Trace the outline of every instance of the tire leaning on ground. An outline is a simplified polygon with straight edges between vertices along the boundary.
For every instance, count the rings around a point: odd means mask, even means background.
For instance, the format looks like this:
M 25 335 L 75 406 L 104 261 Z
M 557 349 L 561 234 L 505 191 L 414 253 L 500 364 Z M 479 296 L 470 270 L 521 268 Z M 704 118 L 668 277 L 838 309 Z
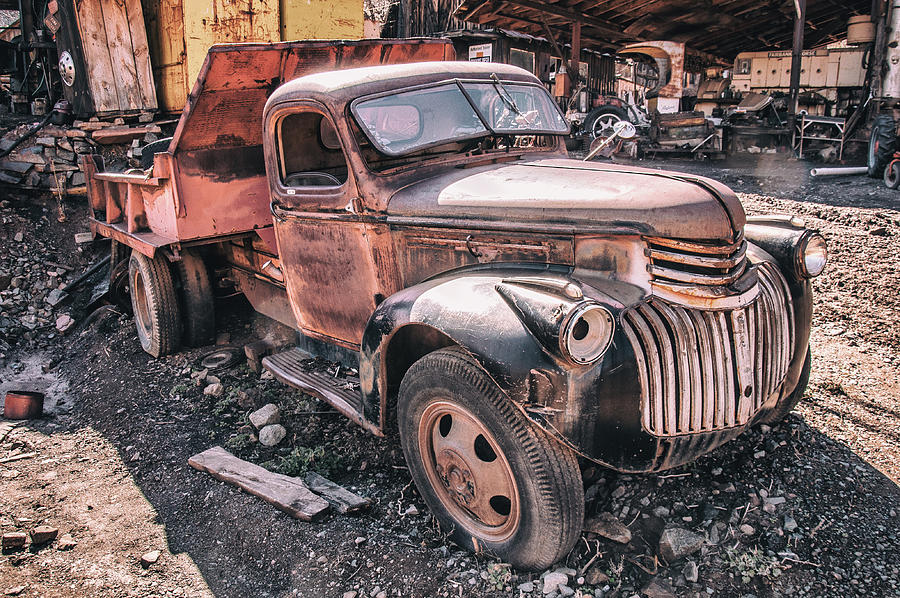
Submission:
M 517 567 L 534 570 L 549 567 L 570 551 L 580 535 L 584 516 L 583 486 L 575 454 L 529 423 L 471 357 L 455 347 L 432 352 L 414 363 L 402 380 L 398 405 L 398 422 L 402 446 L 413 480 L 435 517 L 456 543 L 479 552 L 489 553 Z
M 178 276 L 178 285 L 183 328 L 183 343 L 188 346 L 195 347 L 203 346 L 213 343 L 215 339 L 215 304 L 212 284 L 206 264 L 202 256 L 194 250 L 186 249 L 181 252 L 181 259 L 173 263 Z
M 883 179 L 885 184 L 888 188 L 896 190 L 896 189 L 900 188 L 900 161 L 892 160 L 884 167 Z
M 137 332 L 142 348 L 151 355 L 159 357 L 175 352 L 180 346 L 182 331 L 181 314 L 171 271 L 166 258 L 159 252 L 153 259 L 133 250 L 129 263 L 129 289 Z
M 869 140 L 867 165 L 869 176 L 875 178 L 882 176 L 885 167 L 891 159 L 896 147 L 896 127 L 892 114 L 879 114 L 874 120 Z
M 784 419 L 789 414 L 802 398 L 806 390 L 810 376 L 811 364 L 811 351 L 808 349 L 802 370 L 797 385 L 790 395 L 780 400 L 776 405 L 772 412 L 759 420 L 759 423 L 765 423 L 767 424 L 776 423 Z

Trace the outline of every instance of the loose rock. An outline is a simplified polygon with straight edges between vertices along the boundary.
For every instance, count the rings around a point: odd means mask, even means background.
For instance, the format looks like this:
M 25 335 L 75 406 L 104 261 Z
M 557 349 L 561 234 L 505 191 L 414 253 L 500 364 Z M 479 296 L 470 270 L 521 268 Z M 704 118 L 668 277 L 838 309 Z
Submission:
M 22 532 L 8 532 L 3 534 L 0 540 L 0 544 L 3 550 L 14 550 L 23 548 L 26 544 L 27 538 L 26 534 Z
M 64 551 L 70 550 L 76 547 L 77 543 L 71 535 L 67 533 L 62 535 L 59 539 L 57 543 L 57 550 Z
M 584 531 L 596 534 L 616 542 L 623 544 L 628 544 L 632 538 L 632 533 L 623 523 L 610 513 L 601 513 L 600 515 L 585 521 L 584 527 Z
M 650 583 L 641 590 L 641 594 L 649 598 L 675 598 L 674 590 L 668 581 L 657 577 L 650 581 Z
M 546 575 L 543 580 L 542 594 L 549 594 L 558 590 L 560 586 L 568 583 L 568 576 L 562 573 L 555 571 Z
M 697 564 L 693 561 L 688 561 L 685 566 L 682 572 L 685 578 L 688 582 L 695 583 L 699 580 L 699 569 Z
M 271 425 L 268 425 L 259 430 L 259 442 L 263 445 L 269 447 L 275 446 L 281 442 L 285 437 L 287 433 L 286 429 L 281 424 L 275 424 Z
M 158 550 L 154 550 L 144 554 L 140 559 L 140 563 L 145 569 L 156 563 L 159 559 L 162 553 Z
M 203 394 L 208 396 L 219 397 L 224 394 L 224 386 L 220 383 L 212 383 L 204 388 Z
M 699 550 L 705 541 L 703 537 L 686 529 L 673 527 L 665 529 L 660 537 L 659 546 L 659 553 L 667 562 L 671 563 L 691 554 Z
M 45 544 L 55 539 L 58 534 L 58 529 L 50 526 L 43 525 L 35 528 L 30 533 L 33 544 L 38 545 Z
M 280 423 L 280 412 L 277 406 L 273 403 L 268 403 L 248 416 L 250 421 L 258 430 L 269 425 Z

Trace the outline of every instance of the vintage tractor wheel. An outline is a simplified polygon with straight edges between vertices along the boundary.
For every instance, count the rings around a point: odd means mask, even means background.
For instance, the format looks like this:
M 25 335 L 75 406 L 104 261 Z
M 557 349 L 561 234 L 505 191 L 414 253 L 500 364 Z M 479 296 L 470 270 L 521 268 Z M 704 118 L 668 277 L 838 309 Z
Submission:
M 398 418 L 402 446 L 413 479 L 433 514 L 459 545 L 490 554 L 516 566 L 534 570 L 546 568 L 567 554 L 579 537 L 584 515 L 583 487 L 575 454 L 527 421 L 472 358 L 456 348 L 447 348 L 430 353 L 416 362 L 404 376 L 400 390 Z
M 614 126 L 618 121 L 629 120 L 626 111 L 616 106 L 607 105 L 596 108 L 589 112 L 585 120 L 584 126 L 585 136 L 585 144 L 586 148 L 590 145 L 592 141 L 598 138 L 605 139 L 612 135 Z
M 160 357 L 174 352 L 179 348 L 182 334 L 181 314 L 171 271 L 165 257 L 159 252 L 153 260 L 134 250 L 129 261 L 129 287 L 137 332 L 142 348 L 155 357 Z
M 178 275 L 180 295 L 180 305 L 183 317 L 183 343 L 189 346 L 196 347 L 211 344 L 215 339 L 215 306 L 213 289 L 208 270 L 204 260 L 200 254 L 195 251 L 188 249 L 181 252 L 181 259 L 174 264 Z
M 896 160 L 893 160 L 884 168 L 883 179 L 886 186 L 891 189 L 898 189 L 900 186 L 900 161 Z
M 792 393 L 778 402 L 772 412 L 760 419 L 758 423 L 776 423 L 784 419 L 789 414 L 802 398 L 807 387 L 810 375 L 811 363 L 811 352 L 808 350 L 797 386 Z
M 880 114 L 875 118 L 872 128 L 868 148 L 868 157 L 867 164 L 869 177 L 876 178 L 882 175 L 884 167 L 891 159 L 895 150 L 896 142 L 896 129 L 892 114 Z

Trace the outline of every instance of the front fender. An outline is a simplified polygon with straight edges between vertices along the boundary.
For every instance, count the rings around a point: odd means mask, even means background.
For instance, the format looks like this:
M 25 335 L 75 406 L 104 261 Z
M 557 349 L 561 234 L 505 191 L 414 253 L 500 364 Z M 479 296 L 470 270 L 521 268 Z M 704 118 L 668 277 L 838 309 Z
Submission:
M 554 350 L 559 341 L 552 334 L 555 318 L 583 300 L 599 302 L 612 312 L 616 320 L 625 306 L 620 300 L 632 300 L 641 293 L 623 282 L 591 280 L 587 285 L 570 268 L 554 266 L 481 265 L 456 270 L 398 292 L 379 305 L 366 326 L 360 353 L 360 376 L 364 416 L 383 431 L 390 423 L 389 411 L 405 371 L 415 360 L 434 350 L 455 344 L 470 354 L 506 395 L 530 420 L 583 455 L 597 459 L 594 449 L 599 420 L 629 421 L 639 426 L 638 403 L 633 400 L 636 378 L 630 344 L 617 329 L 609 350 L 598 362 L 585 366 L 574 364 Z M 598 379 L 618 382 L 607 386 L 624 391 L 618 397 L 598 396 L 585 390 L 595 387 Z M 613 430 L 607 430 L 610 440 L 627 441 Z M 625 408 L 635 412 L 630 417 L 623 417 Z

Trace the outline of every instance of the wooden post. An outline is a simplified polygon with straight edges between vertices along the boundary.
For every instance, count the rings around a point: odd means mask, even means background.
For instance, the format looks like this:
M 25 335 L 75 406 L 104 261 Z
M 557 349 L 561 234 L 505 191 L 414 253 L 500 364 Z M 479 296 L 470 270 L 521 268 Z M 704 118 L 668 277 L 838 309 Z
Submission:
M 581 21 L 574 21 L 572 30 L 570 70 L 569 79 L 573 90 L 576 87 L 579 79 L 580 67 L 581 43 Z
M 794 20 L 793 43 L 791 66 L 789 110 L 789 131 L 793 136 L 798 108 L 798 101 L 803 45 L 804 45 L 804 33 L 806 4 L 806 0 L 793 0 L 794 4 Z

